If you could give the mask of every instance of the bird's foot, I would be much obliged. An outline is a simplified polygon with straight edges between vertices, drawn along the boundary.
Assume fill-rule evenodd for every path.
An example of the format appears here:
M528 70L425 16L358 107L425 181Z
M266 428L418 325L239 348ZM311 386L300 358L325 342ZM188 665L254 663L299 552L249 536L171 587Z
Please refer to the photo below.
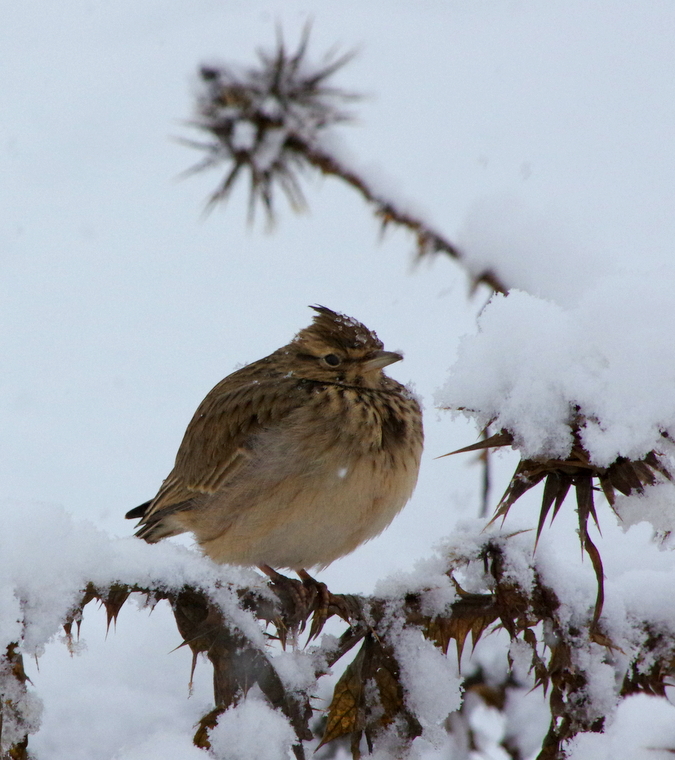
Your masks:
M293 637L304 630L307 621L312 611L312 596L302 581L285 576L267 565L260 565L259 569L270 579L270 583L281 604L281 615L274 621L281 644L285 650L289 634Z
M350 604L350 596L335 595L330 592L325 583L318 581L303 569L298 571L299 580L288 578L267 565L262 565L258 568L269 577L274 591L280 599L284 613L276 624L282 645L286 643L289 632L294 633L303 632L311 615L309 640L317 638L328 619L333 615L337 615L348 622L358 613L358 605Z
M311 600L310 611L313 612L309 636L309 641L318 637L331 613L329 612L332 601L335 597L328 589L325 583L319 581L314 578L304 569L300 569L297 573Z
M310 629L309 640L316 639L321 632L326 622L331 616L336 615L351 624L352 619L361 615L361 606L356 598L348 595L336 595L329 591L325 583L319 581L312 577L305 570L301 569L298 574L303 583L312 596L312 608L313 614Z

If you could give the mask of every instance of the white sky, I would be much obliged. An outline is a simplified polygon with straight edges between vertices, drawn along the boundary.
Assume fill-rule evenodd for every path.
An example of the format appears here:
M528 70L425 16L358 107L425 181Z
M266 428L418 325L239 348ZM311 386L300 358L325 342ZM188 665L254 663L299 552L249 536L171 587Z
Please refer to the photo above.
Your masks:
M200 157L171 138L195 136L182 122L190 117L197 66L213 59L253 64L255 48L272 44L278 22L293 45L305 20L313 18L311 53L318 57L331 47L360 49L357 58L336 77L336 84L369 96L354 106L358 121L341 132L344 150L393 197L406 199L449 237L501 268L508 283L568 305L587 284L620 269L652 270L672 264L675 184L675 7L669 2L356 1L118 0L114 3L37 0L5 8L0 29L0 209L0 348L4 360L0 391L0 493L9 511L28 501L57 505L119 537L132 532L123 512L152 496L169 470L186 424L205 392L238 365L260 358L284 343L311 319L307 304L321 303L355 317L377 331L387 347L407 356L390 374L414 385L425 401L428 441L417 493L387 533L321 574L334 591L369 591L381 575L410 566L460 519L476 516L478 474L469 457L433 458L476 439L474 427L435 412L432 396L445 380L461 335L471 330L485 294L466 300L466 279L457 267L441 258L412 267L413 240L393 231L379 241L377 226L359 199L333 180L312 180L305 186L311 212L294 217L279 198L280 221L272 233L245 224L245 192L236 193L226 208L202 217L203 202L218 180L218 172L178 181L177 176ZM73 672L66 661L50 682L47 665L42 689ZM62 757L63 747L56 742L44 757ZM110 757L113 739L95 757ZM510 460L495 490L505 487Z

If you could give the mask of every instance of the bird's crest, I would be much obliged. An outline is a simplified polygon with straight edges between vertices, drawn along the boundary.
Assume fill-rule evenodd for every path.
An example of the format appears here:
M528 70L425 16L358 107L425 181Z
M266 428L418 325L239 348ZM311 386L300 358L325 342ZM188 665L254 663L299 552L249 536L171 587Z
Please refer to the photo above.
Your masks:
M347 351L356 349L379 350L383 349L383 344L374 332L358 321L343 314L334 311L324 306L317 305L309 307L318 313L313 319L312 324L298 333L295 338L296 341L314 340L318 339L325 343Z

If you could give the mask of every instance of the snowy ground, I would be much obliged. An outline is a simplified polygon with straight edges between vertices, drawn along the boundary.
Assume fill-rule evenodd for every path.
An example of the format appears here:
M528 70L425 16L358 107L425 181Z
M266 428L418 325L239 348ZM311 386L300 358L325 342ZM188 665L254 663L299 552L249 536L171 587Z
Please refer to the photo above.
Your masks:
M320 303L353 316L377 331L387 347L407 355L390 373L414 386L425 402L427 443L418 490L406 509L382 536L326 570L321 577L335 591L369 591L386 574L408 570L460 521L477 516L479 473L471 457L434 458L476 439L476 425L435 411L435 398L489 408L507 393L527 451L560 451L560 418L550 410L570 400L586 403L603 423L588 433L598 459L641 451L675 421L673 202L675 195L675 8L663 2L383 2L156 0L108 4L66 0L16 5L4 12L0 40L4 86L0 94L1 298L0 481L8 544L26 545L33 576L52 567L43 556L74 551L55 527L60 508L115 539L132 533L123 513L153 495L169 469L184 429L197 403L223 375L279 347L311 319L307 304ZM294 43L305 20L313 18L312 49L318 56L334 45L360 52L336 83L368 96L354 107L359 119L342 131L343 149L392 196L405 199L480 262L489 262L521 295L495 301L483 314L481 336L461 343L463 362L445 387L463 335L473 335L485 292L468 299L465 274L444 258L412 266L413 241L391 230L380 241L375 223L356 196L333 180L308 181L309 214L283 213L273 232L245 225L245 193L204 219L203 204L219 175L175 179L200 157L172 138L188 136L197 65L216 59L252 64L256 48L273 44L277 22ZM171 651L180 641L166 610L138 611L128 607L106 639L104 616L89 610L82 630L88 649L72 659L62 642L54 641L29 674L44 705L42 730L30 741L38 759L100 760L202 757L189 745L193 723L209 704L209 668L198 668L193 696L188 700L189 653ZM623 740L630 728L653 737L652 747L673 747L672 707L640 697L627 703L608 736L579 739L574 759L660 757ZM609 581L620 584L626 556L640 556L656 572L661 561L643 524L622 535L607 511L603 550ZM548 539L564 564L579 561L576 540L564 515ZM532 510L519 503L509 518L511 528L532 526ZM504 487L516 459L499 458L496 491ZM47 536L49 551L29 552L33 534ZM642 588L625 583L624 598L634 601ZM653 508L667 522L668 495ZM549 336L558 335L555 352L541 353Z

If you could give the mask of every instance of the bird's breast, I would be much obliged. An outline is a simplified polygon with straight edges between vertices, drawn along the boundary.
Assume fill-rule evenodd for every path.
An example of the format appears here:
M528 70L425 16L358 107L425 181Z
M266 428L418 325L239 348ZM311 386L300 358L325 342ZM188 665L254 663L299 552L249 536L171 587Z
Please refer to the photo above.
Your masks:
M327 565L381 532L407 502L415 487L422 447L422 433L419 409L414 401L405 397L377 397L352 390L332 388L318 400L311 399L277 428L261 432L253 448L254 455L236 483L213 499L220 504L221 524L212 523L200 539L207 553L218 561L243 564L267 564L273 567L307 568Z

